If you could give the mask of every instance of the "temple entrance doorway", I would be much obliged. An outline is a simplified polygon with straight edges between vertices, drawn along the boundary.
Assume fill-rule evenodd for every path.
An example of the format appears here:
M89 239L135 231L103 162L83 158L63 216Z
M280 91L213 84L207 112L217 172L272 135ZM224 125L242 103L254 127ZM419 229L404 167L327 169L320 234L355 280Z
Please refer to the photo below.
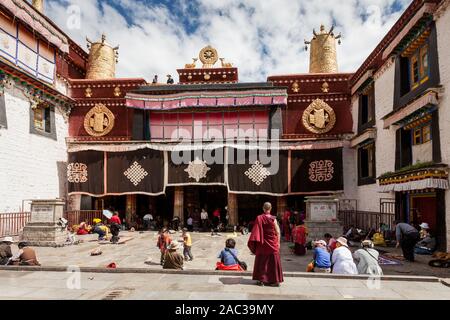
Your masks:
M274 196L264 195L237 194L238 208L238 215L239 225L247 225L251 222L254 221L257 216L263 213L263 206L265 202L270 202L272 205L272 214L276 215L277 211L277 197Z
M221 213L221 220L225 222L226 211L225 209L228 204L228 194L226 186L188 186L184 188L184 215L185 223L189 216L192 216L194 223L194 228L197 228L200 224L200 212L203 207L208 213L210 219L212 219L212 214L216 209L220 209Z

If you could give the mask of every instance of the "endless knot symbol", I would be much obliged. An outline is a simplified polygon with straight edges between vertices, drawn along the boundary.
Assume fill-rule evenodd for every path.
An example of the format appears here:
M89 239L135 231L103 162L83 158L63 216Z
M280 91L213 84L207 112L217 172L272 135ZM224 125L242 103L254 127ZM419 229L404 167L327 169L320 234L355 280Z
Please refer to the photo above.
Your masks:
M324 182L329 181L333 179L334 169L333 162L329 160L321 160L319 161L315 161L310 163L309 173L309 177L310 181L315 182Z
M67 167L67 177L69 182L74 183L82 183L87 182L88 178L87 165L82 163L69 163Z
M135 161L124 173L124 174L136 187L147 175L148 177L148 172L137 162Z
M271 174L259 161L256 161L245 173L246 176L258 186Z
M190 161L188 167L184 171L188 173L189 174L189 178L192 178L196 180L196 182L199 182L201 178L206 178L207 172L211 169L206 165L206 161L203 161L198 158L197 157L194 161Z

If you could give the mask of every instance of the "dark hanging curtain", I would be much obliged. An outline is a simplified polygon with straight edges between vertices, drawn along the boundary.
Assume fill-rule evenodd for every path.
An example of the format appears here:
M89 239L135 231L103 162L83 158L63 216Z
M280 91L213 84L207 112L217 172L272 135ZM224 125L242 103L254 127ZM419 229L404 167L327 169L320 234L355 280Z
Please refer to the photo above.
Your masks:
M239 193L268 194L279 195L288 193L288 151L282 150L243 150L232 148L228 148L228 178L229 188L231 192Z
M183 151L178 151L168 152L168 185L179 185L202 184L206 185L211 184L224 184L224 148L211 150ZM206 172L206 176L204 178L202 172ZM199 161L206 161L203 164Z
M104 194L104 152L94 151L81 151L83 152L69 153L68 159L67 174L68 189L69 193L82 193L94 196L100 196Z
M112 152L107 154L107 194L137 193L150 194L160 194L164 192L164 152L150 149L143 149L141 150L126 152Z
M335 149L312 150L296 150L291 152L291 193L299 193L337 191L343 190L343 175L342 152L342 148L333 148Z

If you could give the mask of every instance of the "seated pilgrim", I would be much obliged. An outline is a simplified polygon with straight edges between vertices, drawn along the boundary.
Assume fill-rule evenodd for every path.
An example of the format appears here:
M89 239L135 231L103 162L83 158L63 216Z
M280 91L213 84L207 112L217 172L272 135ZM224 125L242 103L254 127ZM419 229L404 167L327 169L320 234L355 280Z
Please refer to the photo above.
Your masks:
M4 237L0 242L0 265L5 265L9 264L10 261L13 256L11 248L11 244L13 243L13 238L11 237Z
M90 226L87 226L86 222L81 222L78 227L78 229L76 233L78 234L76 235L84 235L89 234L90 228Z
M414 251L416 254L423 255L432 255L435 250L436 245L436 241L429 233L425 238L419 241L415 246Z
M361 244L361 249L356 250L353 255L353 257L357 264L357 269L359 274L384 275L378 261L379 257L379 252L374 249L374 243L370 240L364 240Z
M184 268L184 259L182 255L177 251L180 247L180 245L178 241L174 240L170 244L167 251L166 252L164 258L163 269L172 269L183 270Z
M225 241L225 248L219 253L218 257L221 261L216 263L216 270L228 270L241 271L243 270L240 266L237 260L238 251L235 248L236 243L234 239L230 238Z
M40 264L37 259L36 254L34 249L30 248L26 242L20 242L18 245L19 250L18 252L12 259L13 264L32 266L40 266Z

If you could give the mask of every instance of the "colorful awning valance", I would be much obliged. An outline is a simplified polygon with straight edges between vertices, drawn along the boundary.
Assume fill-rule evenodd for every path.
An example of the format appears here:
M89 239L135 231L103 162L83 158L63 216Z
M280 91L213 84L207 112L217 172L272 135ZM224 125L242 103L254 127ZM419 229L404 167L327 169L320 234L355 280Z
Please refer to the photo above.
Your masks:
M425 168L403 173L394 173L385 177L379 178L380 192L390 192L392 191L397 192L430 189L449 189L448 174L447 168Z
M126 106L132 108L155 110L170 110L183 108L206 107L230 107L253 106L287 105L287 95L286 90L273 89L275 90L259 90L237 91L229 91L225 92L221 91L188 92L166 95L148 95L129 93L126 96Z

